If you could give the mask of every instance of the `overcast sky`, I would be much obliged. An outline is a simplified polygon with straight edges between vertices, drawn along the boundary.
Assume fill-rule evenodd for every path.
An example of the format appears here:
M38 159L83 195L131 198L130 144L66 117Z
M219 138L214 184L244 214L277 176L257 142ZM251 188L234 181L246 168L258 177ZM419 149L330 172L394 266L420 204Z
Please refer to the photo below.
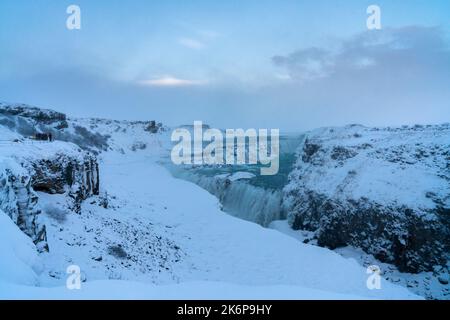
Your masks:
M391 125L450 122L450 0L402 0L376 1L354 0L304 1L298 0L216 1L210 0L170 1L0 0L0 101L21 102L55 109L77 117L104 117L122 119L157 119L170 125L189 124L198 119L220 128L277 128L294 131L323 126L357 123L368 125ZM371 4L380 5L382 29L369 31L366 27L367 7ZM81 7L81 30L66 29L67 8L71 3Z

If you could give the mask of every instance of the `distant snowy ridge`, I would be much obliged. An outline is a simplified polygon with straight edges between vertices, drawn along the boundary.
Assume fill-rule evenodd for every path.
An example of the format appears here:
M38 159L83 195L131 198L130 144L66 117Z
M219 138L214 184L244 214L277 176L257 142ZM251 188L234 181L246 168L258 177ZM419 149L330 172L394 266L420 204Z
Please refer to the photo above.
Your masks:
M52 125L57 124L56 127L62 129L67 127L68 125L66 121L66 115L62 113L53 110L40 108L24 104L9 104L4 102L0 102L0 114L7 116L17 116L34 120L37 123Z
M298 150L298 158L295 168L289 177L289 183L284 190L284 203L287 208L289 222L293 228L314 231L319 245L333 248L348 245L362 248L382 261L396 264L402 271L417 272L431 269L436 265L447 265L450 249L450 124L391 128L371 128L355 125L339 128L322 128L308 133Z

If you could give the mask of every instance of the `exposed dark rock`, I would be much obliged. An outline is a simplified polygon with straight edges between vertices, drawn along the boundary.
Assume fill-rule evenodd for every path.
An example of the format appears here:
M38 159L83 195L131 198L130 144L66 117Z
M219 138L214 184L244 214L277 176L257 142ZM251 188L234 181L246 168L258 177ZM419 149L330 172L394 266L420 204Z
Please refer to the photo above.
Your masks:
M82 152L78 155L70 155L58 153L49 158L36 160L29 162L25 166L29 168L32 176L31 183L34 190L41 191L52 194L62 194L67 192L69 196L73 201L72 209L79 213L81 209L81 202L90 196L99 194L99 169L96 157L88 153Z
M125 250L119 245L113 245L115 246L110 246L108 249L108 253L113 256L120 259L124 259L128 256Z
M306 140L304 144L302 158L304 162L310 162L311 158L319 151L320 147L320 145L312 143L308 140Z
M72 142L84 149L92 151L92 147L93 148L103 151L107 150L108 144L107 142L109 138L109 136L96 133L89 131L87 128L80 126L75 125L74 128L76 136L65 136L61 135L60 140Z
M136 151L141 150L145 150L147 148L147 144L141 141L138 141L132 144L134 145L131 146L131 150L135 152Z
M450 278L448 273L444 273L446 274L441 274L438 278L438 280L441 284L446 285L449 283L449 278Z
M26 170L15 165L11 165L6 167L0 174L0 207L24 233L28 235L36 245L39 251L48 251L46 228L41 219L41 210L38 205L38 198L31 186L31 177Z
M347 148L340 146L335 146L332 151L331 154L331 158L334 160L340 160L338 161L346 160L350 158L355 157L357 154L357 152L348 148Z
M381 261L394 264L402 271L412 272L431 271L435 265L445 265L450 257L450 174L447 155L450 149L450 125L424 127L420 126L399 128L371 129L358 126L321 130L308 134L300 148L298 160L289 178L289 183L284 189L284 202L291 227L315 232L318 244L332 249L349 245L361 248Z
M158 126L157 126L155 121L149 121L148 125L146 126L144 130L154 134L158 132Z

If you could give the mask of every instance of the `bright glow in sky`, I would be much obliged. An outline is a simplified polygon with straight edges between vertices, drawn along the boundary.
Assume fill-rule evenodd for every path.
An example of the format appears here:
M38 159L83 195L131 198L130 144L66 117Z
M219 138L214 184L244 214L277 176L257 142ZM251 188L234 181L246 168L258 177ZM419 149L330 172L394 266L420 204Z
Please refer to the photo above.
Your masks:
M393 125L450 122L450 53L449 48L450 0L373 1L357 0L209 1L205 0L175 1L89 1L85 0L57 1L46 0L26 1L1 0L0 8L0 101L22 102L63 111L73 116L91 116L124 119L158 119L170 125L186 124L198 120L220 127L260 127L302 130L320 126L360 123L368 125ZM366 9L372 3L381 7L382 31L366 30ZM71 3L81 7L81 30L66 30L66 9Z

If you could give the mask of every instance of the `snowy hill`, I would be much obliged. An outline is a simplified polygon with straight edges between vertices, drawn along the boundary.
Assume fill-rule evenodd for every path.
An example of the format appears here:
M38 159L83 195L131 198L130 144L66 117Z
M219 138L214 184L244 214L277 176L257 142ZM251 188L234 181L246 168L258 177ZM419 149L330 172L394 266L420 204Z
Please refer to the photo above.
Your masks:
M71 119L62 114L14 105L2 104L0 108L0 129L3 137L0 160L4 184L0 185L1 205L0 298L180 298L313 298L336 299L361 298L390 299L420 299L408 290L381 279L381 290L369 290L366 284L369 274L355 260L344 258L330 250L302 243L281 233L225 214L214 196L194 184L174 178L160 163L166 159L169 144L167 128L152 121L135 122L94 119ZM82 290L69 290L65 287L67 278L66 269L71 265L80 266L82 283ZM16 217L27 217L45 227L45 239L36 238L36 233L43 229L33 223L24 228ZM41 142L28 139L36 132L51 132L56 142ZM17 180L24 181L18 189L13 182ZM45 251L40 244L44 239L48 247Z
M411 272L428 271L439 265L445 266L449 258L450 244L450 124L434 126L420 126L396 128L368 128L355 125L342 128L326 128L313 131L306 135L298 151L298 159L284 192L289 221L293 228L314 231L319 245L332 248L349 245L361 248L382 261L397 265L400 270Z

